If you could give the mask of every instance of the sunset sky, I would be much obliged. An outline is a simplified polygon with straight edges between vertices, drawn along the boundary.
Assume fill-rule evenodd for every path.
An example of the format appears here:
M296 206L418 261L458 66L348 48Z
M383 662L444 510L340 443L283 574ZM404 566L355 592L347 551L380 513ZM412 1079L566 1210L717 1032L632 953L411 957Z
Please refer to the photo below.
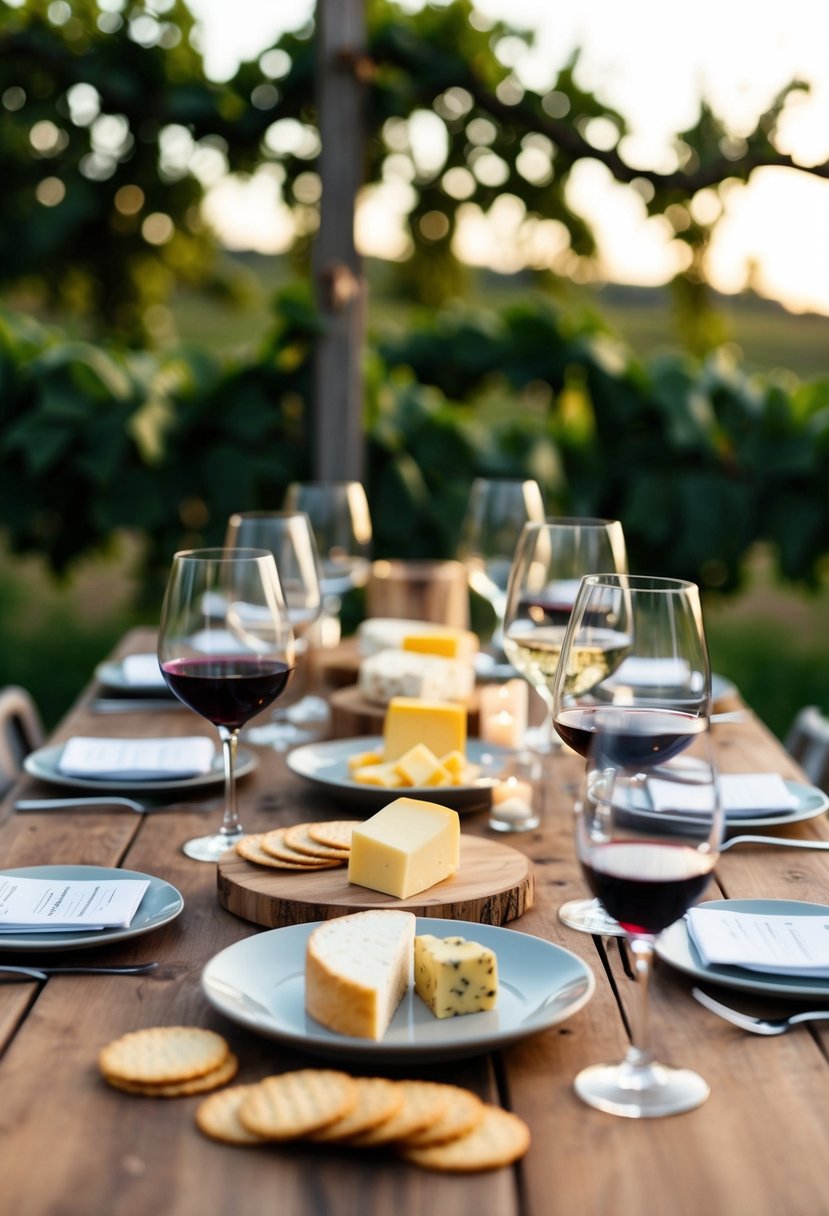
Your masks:
M810 82L812 92L791 105L782 125L783 149L807 165L829 160L829 9L824 0L788 0L784 6L738 0L699 0L683 9L650 0L593 0L588 8L574 0L476 0L481 13L536 30L536 47L513 64L515 73L531 88L547 86L576 46L582 49L578 81L625 115L632 130L622 149L630 163L657 168L670 163L671 136L694 123L703 94L737 133L749 130L783 85L795 77ZM829 182L795 171L768 169L757 172L748 188L731 189L711 254L713 285L725 291L740 291L752 264L756 289L798 311L829 312ZM593 221L602 250L601 274L614 281L644 284L664 283L677 267L662 219L648 219L632 190L616 185L598 162L582 162L572 176L573 202ZM302 26L314 12L312 0L187 0L202 24L201 38L208 71L218 79L231 75L240 60L255 58L285 30ZM279 213L274 181L263 178L244 189L227 182L215 192L210 214L230 244L277 251L288 241L287 219ZM521 217L506 202L488 221L469 219L459 251L472 262L490 263L493 246L505 251L495 269L515 270L521 262L517 237ZM398 217L405 204L404 196L390 189L368 200L357 235L365 254L401 254ZM537 259L554 252L554 238L540 226L522 241Z

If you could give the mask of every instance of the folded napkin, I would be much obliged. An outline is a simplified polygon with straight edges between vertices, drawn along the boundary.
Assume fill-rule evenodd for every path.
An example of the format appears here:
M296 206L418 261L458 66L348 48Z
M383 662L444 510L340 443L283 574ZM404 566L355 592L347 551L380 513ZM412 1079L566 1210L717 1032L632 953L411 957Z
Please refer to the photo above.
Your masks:
M160 669L157 656L153 654L134 654L125 657L120 665L124 681L129 686L140 687L167 688L166 684Z
M719 774L720 795L727 819L752 818L793 809L798 805L796 796L789 790L780 774L772 773ZM652 777L648 781L648 793L653 809L657 811L672 811L703 812L709 807L706 788Z
M655 687L683 687L689 682L690 666L686 660L676 659L630 656L623 661L613 677L615 683L644 688Z
M205 736L136 739L126 739L76 736L70 739L63 749L58 766L60 773L70 776L102 780L131 780L142 781L187 778L210 771L215 754L215 744Z
M728 965L780 975L829 978L829 908L825 909L826 915L798 915L794 916L740 912L701 906L689 910L686 919L691 938L705 965Z
M72 930L100 930L106 928L125 928L129 926L150 884L146 879L71 880L58 878L40 879L0 874L0 933L53 932Z

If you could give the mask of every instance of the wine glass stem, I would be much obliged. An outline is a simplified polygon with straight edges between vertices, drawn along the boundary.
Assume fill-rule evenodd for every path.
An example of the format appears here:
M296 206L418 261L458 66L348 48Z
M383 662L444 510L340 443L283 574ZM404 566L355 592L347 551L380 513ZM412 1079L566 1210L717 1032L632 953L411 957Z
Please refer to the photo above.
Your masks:
M635 1073L640 1070L646 1070L651 1061L648 1027L649 1023L649 985L653 959L653 942L647 938L635 937L629 940L629 945L633 958L633 965L636 981L635 1003L631 1023L631 1043L625 1058L625 1065Z
M218 730L222 745L225 781L225 806L222 824L219 830L221 835L236 837L242 834L242 828L237 811L236 782L235 776L238 738L239 730L231 730L219 725Z

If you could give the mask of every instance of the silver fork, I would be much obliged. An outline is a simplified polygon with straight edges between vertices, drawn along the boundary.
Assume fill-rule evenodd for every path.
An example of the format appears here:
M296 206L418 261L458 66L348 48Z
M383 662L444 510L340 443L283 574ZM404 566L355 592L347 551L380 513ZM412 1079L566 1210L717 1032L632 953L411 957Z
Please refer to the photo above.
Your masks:
M693 997L707 1009L739 1027L759 1035L772 1036L783 1034L797 1024L813 1021L829 1020L829 1010L810 1010L778 1018L759 1018L738 1011L717 1001L694 986L691 991Z
M48 965L42 967L0 964L0 976L9 975L40 980L46 980L50 975L59 974L104 974L125 975L142 974L159 967L156 961L137 965L58 965L54 966Z
M829 840L805 840L759 835L738 835L724 841L720 845L719 851L723 852L737 845L748 844L759 844L810 850L829 850Z

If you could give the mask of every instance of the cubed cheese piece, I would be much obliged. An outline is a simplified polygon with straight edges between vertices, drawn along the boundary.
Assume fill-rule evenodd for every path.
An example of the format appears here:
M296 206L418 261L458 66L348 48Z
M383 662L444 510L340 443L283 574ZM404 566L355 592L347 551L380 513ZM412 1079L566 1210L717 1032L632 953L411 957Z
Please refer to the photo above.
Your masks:
M338 1033L372 1039L381 1039L411 982L415 918L411 913L395 910L370 910L324 921L311 932L307 942L305 966L305 1007L308 1014L323 1025Z
M384 720L384 760L389 761L397 760L418 743L423 743L438 757L452 751L466 752L467 712L465 707L459 704L413 698L396 697L391 700Z
M474 690L475 674L470 664L453 659L434 655L388 649L361 660L358 677L358 688L366 699L377 704L387 704L395 696L413 697L468 703Z
M497 1001L498 980L496 954L489 948L461 937L438 938L432 935L418 935L415 939L415 962L414 967L415 991L438 1019L493 1009Z
M440 757L440 763L453 777L457 777L463 774L467 767L467 761L463 751L455 750Z
M397 771L394 762L370 764L356 769L351 773L351 778L355 783L391 789L402 787L404 783L403 779Z
M403 637L402 650L428 654L461 661L467 665L471 665L479 649L479 638L470 631L446 628L442 630L414 630Z
M458 869L460 832L459 817L455 811L430 802L400 796L352 831L348 876L350 882L403 899L423 891L453 874Z
M429 787L451 784L451 775L430 749L423 744L418 744L393 763L395 771L401 776L404 785L415 787Z
M383 759L382 753L378 751L365 751L355 754L348 758L348 769L350 773L360 768L381 763Z

